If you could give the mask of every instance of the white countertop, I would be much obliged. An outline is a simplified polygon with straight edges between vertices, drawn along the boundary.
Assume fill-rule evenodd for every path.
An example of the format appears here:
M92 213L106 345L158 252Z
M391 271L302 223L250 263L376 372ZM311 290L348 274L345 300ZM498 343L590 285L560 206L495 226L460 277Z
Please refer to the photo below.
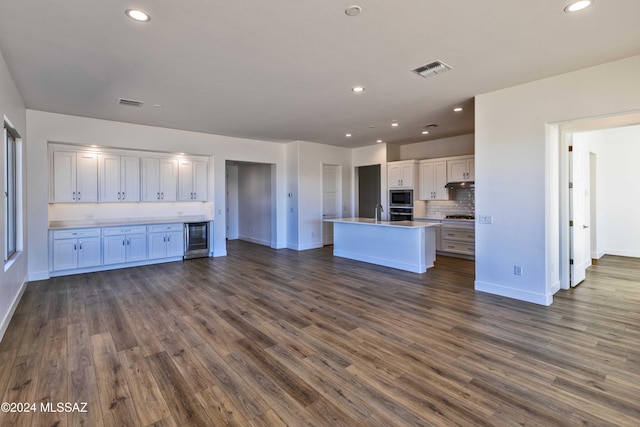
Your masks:
M360 218L356 217L354 218L347 218L325 219L324 222L344 223L366 225L371 225L387 227L410 228L417 228L436 227L440 226L440 223L421 222L413 221L386 221L376 220L369 218Z
M447 221L463 223L475 223L475 219L462 219L439 217L438 218L434 217L416 217L415 220L430 221Z
M212 221L212 219L201 216L178 216L174 217L163 217L141 218L100 219L75 220L63 221L49 221L49 229L65 229L80 228L135 225L152 224L175 223L204 222Z

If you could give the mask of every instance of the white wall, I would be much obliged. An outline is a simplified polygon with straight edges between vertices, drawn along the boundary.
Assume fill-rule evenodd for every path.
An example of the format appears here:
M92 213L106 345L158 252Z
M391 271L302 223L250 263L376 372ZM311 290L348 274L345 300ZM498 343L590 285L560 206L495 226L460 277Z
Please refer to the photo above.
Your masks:
M446 138L410 144L401 145L399 148L399 158L393 160L409 160L414 159L419 160L454 156L474 154L474 134L467 134L454 137Z
M341 167L342 185L342 216L351 216L353 211L353 200L352 185L353 169L351 161L351 150L346 148L325 145L302 141L298 141L289 147L293 152L289 153L292 160L297 163L297 192L293 197L297 200L296 209L298 213L297 220L297 240L289 243L291 248L301 250L322 247L322 164L337 165Z
M640 221L638 221L638 212L640 212L640 187L637 176L638 161L640 157L640 126L630 126L626 127L583 133L574 135L574 144L582 143L588 146L591 151L596 153L597 158L596 171L597 219L596 230L598 247L594 249L598 257L604 254L625 256L640 257Z
M266 164L244 163L238 164L238 204L239 222L238 226L240 239L268 246L271 246L271 220L272 216L271 197L271 165Z
M26 284L28 259L28 249L26 238L29 230L27 220L26 200L23 200L22 208L23 214L21 221L23 225L23 241L19 242L18 249L22 246L22 250L11 264L4 265L0 270L0 341L4 334ZM1 53L0 54L0 112L3 118L7 118L20 135L22 139L22 149L28 145L25 107L22 98L18 92ZM0 209L0 240L2 253L4 253L4 204ZM21 164L23 189L29 191L29 183L26 176L25 155ZM4 171L4 146L0 151L0 170ZM0 182L4 180L3 172Z
M559 276L557 250L560 240L556 228L558 220L557 188L553 188L558 169L557 156L549 152L555 148L547 138L547 124L630 111L640 110L640 55L629 58L477 96L475 107L476 214L493 216L493 224L476 224L476 289L545 305L551 304ZM522 265L522 276L513 275L514 265Z
M29 279L48 277L47 246L41 243L47 241L47 217L48 185L46 173L48 169L47 158L47 142L72 143L171 152L182 152L210 156L210 196L213 200L214 218L214 256L226 256L225 223L225 173L227 160L276 164L277 195L286 194L286 183L285 144L267 142L132 124L27 110L27 130L30 136L27 152L27 174L33 185L29 186L28 203L30 232L28 237L29 257ZM278 197L276 209L277 232L276 247L284 247L286 240L286 197Z

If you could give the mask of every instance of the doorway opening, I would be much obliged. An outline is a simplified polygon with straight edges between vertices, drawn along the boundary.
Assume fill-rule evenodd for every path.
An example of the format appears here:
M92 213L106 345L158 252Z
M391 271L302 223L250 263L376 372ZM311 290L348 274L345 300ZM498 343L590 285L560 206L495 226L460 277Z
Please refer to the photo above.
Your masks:
M276 190L275 184L276 174L276 166L272 164L232 161L227 160L226 165L225 199L226 203L226 240L242 240L274 248L276 247Z
M550 175L551 189L557 179L558 191L557 206L553 202L549 205L552 212L556 207L559 213L557 232L559 238L558 253L551 253L551 271L555 258L559 260L558 280L560 289L568 289L577 285L583 280L592 261L607 253L614 255L640 256L640 252L632 248L626 252L609 245L613 238L601 236L618 236L623 241L638 241L629 234L640 233L640 227L625 228L624 211L629 211L628 201L637 199L628 195L629 191L635 191L636 186L626 186L624 177L632 173L637 167L628 163L629 154L610 146L602 136L610 132L640 124L640 113L636 112L569 122L554 125L550 140L558 149L558 176ZM612 197L613 189L627 188L623 197ZM625 206L613 207L619 198ZM550 234L555 235L554 227L551 223ZM640 126L638 126L638 136L640 139ZM613 175L620 177L613 179Z
M356 167L356 173L355 171L357 198L358 202L356 206L356 216L366 218L375 218L375 212L376 206L385 204L381 194L381 173L380 164Z
M322 164L322 217L323 221L322 225L322 246L333 245L333 223L329 222L323 222L327 219L333 219L341 217L342 195L342 167L338 165L326 164Z

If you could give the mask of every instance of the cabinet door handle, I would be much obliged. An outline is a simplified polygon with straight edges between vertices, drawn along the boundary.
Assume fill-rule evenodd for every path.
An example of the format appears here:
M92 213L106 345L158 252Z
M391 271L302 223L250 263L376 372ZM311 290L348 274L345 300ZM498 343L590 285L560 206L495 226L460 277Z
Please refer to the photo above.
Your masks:
M163 236L163 242L164 242L168 241L166 240L166 236Z
M157 195L157 200L160 200L160 192L158 192Z
M80 200L81 198L81 193L79 190L77 193L77 200Z
M79 250L82 250L82 242L80 239L79 244Z
M130 238L127 238L127 245L130 245Z
M72 199L75 200L76 200L76 193L74 190L72 193Z
M164 197L164 192L161 192L161 198L163 201Z
M125 243L125 239L123 236L122 240L122 244L124 247Z
M125 200L125 194L126 193L122 192L122 200Z
M117 199L120 200L121 200L121 193L119 192L117 192Z
M74 243L74 251L77 250L77 245L78 244Z

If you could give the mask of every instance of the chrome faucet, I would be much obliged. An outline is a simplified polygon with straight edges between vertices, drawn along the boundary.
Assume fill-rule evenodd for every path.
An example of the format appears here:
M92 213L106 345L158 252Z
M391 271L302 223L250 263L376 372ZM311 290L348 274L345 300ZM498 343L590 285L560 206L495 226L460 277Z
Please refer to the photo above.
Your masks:
M375 220L377 221L381 220L381 215L384 210L383 211L383 206L379 203L378 203L375 208L374 217L375 215Z

